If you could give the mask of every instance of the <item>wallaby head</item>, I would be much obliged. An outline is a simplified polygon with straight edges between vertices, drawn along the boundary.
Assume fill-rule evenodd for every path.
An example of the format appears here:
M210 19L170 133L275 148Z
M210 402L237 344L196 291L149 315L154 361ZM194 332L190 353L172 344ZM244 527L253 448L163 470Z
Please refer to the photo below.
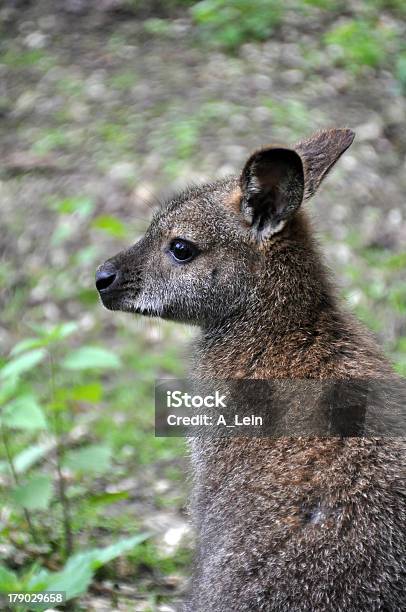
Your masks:
M269 146L254 152L247 161L240 175L188 189L162 207L155 215L144 237L131 247L105 262L96 272L96 284L104 305L111 310L119 310L160 317L207 327L218 325L238 313L256 309L261 302L263 289L268 292L268 303L274 302L277 315L290 289L288 277L281 284L285 255L276 255L284 241L293 244L292 257L300 262L301 272L315 265L311 257L306 265L306 251L311 250L304 215L300 209L303 201L312 196L327 173L352 142L355 134L349 129L333 129L320 132L293 147ZM307 282L302 291L314 294L320 293ZM293 314L284 312L284 319L291 320ZM274 291L270 300L269 290Z

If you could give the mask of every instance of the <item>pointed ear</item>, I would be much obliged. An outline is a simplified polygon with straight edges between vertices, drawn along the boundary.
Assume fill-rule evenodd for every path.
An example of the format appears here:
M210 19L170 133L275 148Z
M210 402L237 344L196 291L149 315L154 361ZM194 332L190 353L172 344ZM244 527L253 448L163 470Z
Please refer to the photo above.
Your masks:
M304 198L308 200L317 190L322 181L341 156L349 147L353 142L355 135L353 131L346 128L320 131L308 139L304 140L297 144L294 148L300 155L303 161L305 177L305 189Z
M297 210L303 200L304 188L304 171L302 161L298 153L291 149L274 147L260 150L254 153L248 160L242 172L240 179L240 185L242 193L241 210L252 231L257 239L261 240L271 236L281 230L290 216Z

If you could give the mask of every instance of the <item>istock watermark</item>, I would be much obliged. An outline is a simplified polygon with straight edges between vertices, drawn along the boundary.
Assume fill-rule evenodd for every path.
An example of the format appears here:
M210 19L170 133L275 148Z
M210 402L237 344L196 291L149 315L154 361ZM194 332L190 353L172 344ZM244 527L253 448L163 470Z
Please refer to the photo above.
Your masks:
M176 379L157 381L155 389L155 398L156 416L155 427L157 436L188 436L209 435L213 436L228 435L228 431L234 429L240 429L240 435L258 435L263 423L263 417L254 413L248 414L246 410L236 411L237 406L230 392L229 384L224 390L224 383L213 384L206 381L194 382Z
M204 407L211 408L226 408L225 399L227 395L222 395L216 390L214 395L209 395L205 396L199 395L192 395L189 393L183 393L179 390L175 391L171 391L167 390L167 402L166 404L168 408L181 408L179 407L196 408Z
M406 436L406 379L392 378L391 379L303 380L296 379L272 380L210 380L165 379L155 382L155 436L194 436L225 437L235 436L270 437L275 438L285 436L293 437L310 436L333 437Z

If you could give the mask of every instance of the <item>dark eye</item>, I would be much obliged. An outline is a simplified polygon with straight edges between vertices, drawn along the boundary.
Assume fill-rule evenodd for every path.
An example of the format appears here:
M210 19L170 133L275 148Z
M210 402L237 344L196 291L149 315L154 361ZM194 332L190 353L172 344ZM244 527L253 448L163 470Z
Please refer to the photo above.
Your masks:
M192 244L184 240L178 239L174 239L170 245L169 250L174 259L178 262L182 262L182 263L191 261L197 254L198 252L197 248Z

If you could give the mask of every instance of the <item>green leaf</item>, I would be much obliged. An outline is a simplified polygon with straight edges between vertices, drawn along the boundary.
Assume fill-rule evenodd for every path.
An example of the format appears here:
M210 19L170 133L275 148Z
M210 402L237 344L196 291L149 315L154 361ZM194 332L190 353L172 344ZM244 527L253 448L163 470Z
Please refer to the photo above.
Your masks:
M71 396L73 400L94 403L100 402L103 392L103 387L98 383L88 383L90 384L73 387L72 391Z
M30 510L43 510L47 509L52 498L53 491L52 482L49 476L41 474L35 474L26 483L15 488L11 493L14 500L18 505Z
M44 414L35 397L31 395L17 397L18 398L6 405L3 415L3 421L6 426L15 429L30 430L47 429L47 424Z
M86 503L92 506L101 506L110 504L121 500L128 499L129 495L129 491L118 491L120 492L108 493L103 493L90 496L86 496Z
M96 569L116 558L120 556L124 553L131 550L137 545L146 540L150 535L146 533L142 533L130 538L124 539L102 549L95 549L84 554L88 556L91 561L93 569Z
M49 331L47 336L49 341L58 341L64 339L69 336L76 332L78 328L78 324L72 321L70 322L63 323L54 327Z
M131 538L127 538L105 548L78 553L69 558L64 568L60 572L53 573L43 569L39 574L31 579L27 586L30 590L44 590L65 591L67 600L69 600L82 594L86 591L92 580L95 570L112 560L129 551L149 537L149 534L139 534Z
M22 451L14 457L13 461L16 472L20 474L25 472L46 455L53 446L52 441L42 445L32 445Z
M101 230L106 233L114 237L122 238L126 236L127 232L126 225L117 218L113 216L107 215L103 215L98 217L93 221L92 226L93 228Z
M32 369L46 357L46 351L42 348L40 349L32 350L7 362L0 371L0 378L5 379L9 377L16 377Z
M67 322L55 326L49 330L40 330L44 337L38 338L33 337L31 338L27 338L21 341L14 346L10 354L13 356L23 353L31 349L48 346L50 343L59 341L66 338L78 329L78 324L74 322Z
M31 349L42 347L46 345L46 341L44 339L36 338L26 338L16 344L13 348L10 353L13 356L20 354L27 351Z
M95 445L89 445L81 448L72 450L66 453L64 460L63 465L75 472L84 473L91 472L96 473L105 472L110 469L111 465L112 450L109 446Z
M67 563L64 569L58 572L53 573L43 570L38 574L32 578L27 587L33 591L43 590L60 591L65 591L67 601L86 592L92 580L94 572L89 562L86 560L75 559L73 556Z
M67 214L78 213L81 217L85 217L90 215L93 211L94 207L94 202L90 198L84 197L72 197L61 200L54 203L54 207L62 214Z
M9 378L2 383L0 387L0 405L5 403L14 396L18 388L18 384L19 382L17 378Z
M99 347L89 346L85 346L69 353L62 363L63 367L70 370L103 369L118 369L121 365L120 359L112 352Z
M19 591L21 587L20 582L16 574L4 566L0 564L0 593L4 593L8 592Z

